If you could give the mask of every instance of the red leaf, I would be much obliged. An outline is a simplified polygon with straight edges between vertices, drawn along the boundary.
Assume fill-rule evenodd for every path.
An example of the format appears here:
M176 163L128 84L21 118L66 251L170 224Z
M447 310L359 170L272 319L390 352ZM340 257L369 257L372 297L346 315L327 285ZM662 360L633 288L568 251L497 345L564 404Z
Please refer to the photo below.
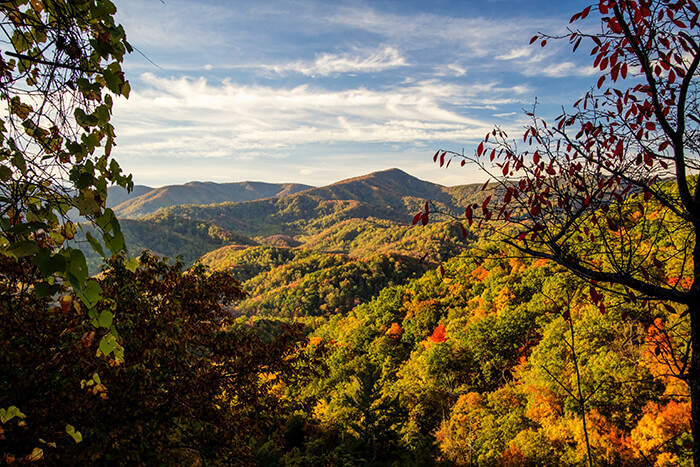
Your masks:
M444 277L445 277L445 270L443 265L441 264L439 267L439 271L441 276Z
M424 212L421 217L421 221L423 226L427 225L429 221L429 216L428 212Z
M484 184L481 189L481 191L484 191L487 187L490 181L490 180L491 179L487 180Z
M533 156L533 160L534 164L538 165L541 159L540 155L538 151L535 151L534 155Z
M481 156L483 152L484 145L483 141L478 145L477 150L477 156Z
M529 44L533 44L539 37L540 36L536 35L534 36L530 39L530 40Z
M654 265L658 268L663 268L663 263L656 258L653 258L652 261Z
M600 302L603 297L602 296L596 289L592 284L589 288L589 291L592 301L597 304Z
M420 212L416 214L413 219L412 225L416 225L419 221L421 218L423 214L423 212Z
M644 279L644 280L648 282L650 277L646 269L645 268L640 266L640 270Z
M605 75L604 75L600 77L597 83L597 87L599 90L602 86L605 80Z
M437 162L437 160L438 156L440 152L439 150L434 154L433 158L433 162Z
M556 171L553 164L554 161L552 160L546 170L546 171L548 174L553 176L556 175Z
M482 209L484 212L487 211L487 207L492 197L492 195L489 195L484 201L482 204Z
M443 167L445 160L445 152L442 152L440 156L440 160L439 165L441 167Z
M652 131L656 130L656 126L654 122L647 122L645 125L646 129L650 131Z
M502 170L503 177L504 176L506 176L508 174L509 170L509 165L510 161L507 161Z
M473 213L471 205L470 205L466 207L465 212L465 216L467 219L470 227L472 225L473 221Z
M460 223L459 225L461 229L462 237L463 235L464 239L467 239L467 235L468 233L465 227Z
M429 204L427 201L424 206L424 210L427 215L430 211L429 208Z
M564 320L569 321L570 317L570 310L567 309L567 310L563 312L562 316Z
M573 52L575 52L580 45L582 40L582 39L580 36L577 41L575 43L573 48Z

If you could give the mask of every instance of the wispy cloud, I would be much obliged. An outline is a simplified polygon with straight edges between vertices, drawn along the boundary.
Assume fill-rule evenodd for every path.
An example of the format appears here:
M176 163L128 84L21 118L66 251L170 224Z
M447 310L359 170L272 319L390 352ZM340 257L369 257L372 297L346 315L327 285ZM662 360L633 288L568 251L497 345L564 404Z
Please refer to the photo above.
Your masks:
M513 49L504 54L496 55L494 58L498 60L511 60L530 56L534 50L530 47L521 47L519 48Z
M360 52L341 54L335 54L325 53L320 55L313 61L297 61L285 64L266 66L277 73L296 72L308 76L326 76L334 74L351 73L366 73L382 71L398 67L403 67L409 65L406 61L394 47L387 47L366 54Z
M462 86L433 82L423 82L379 91L360 88L334 91L305 85L291 88L242 85L226 81L215 85L202 78L163 79L148 73L141 79L149 85L145 90L133 92L128 102L119 102L116 115L119 132L120 151L135 154L141 152L159 152L174 157L229 157L235 155L273 155L305 144L334 145L344 143L410 143L430 141L467 140L480 137L492 128L493 122L466 116L451 109L455 105L480 104L483 92L494 93L497 87L487 85L472 89Z
M521 0L507 0L497 7L463 5L450 9L416 3L303 0L203 0L195 5L184 0L153 1L119 0L120 15L131 41L160 67L132 53L125 66L133 87L130 100L118 102L114 112L118 136L117 156L134 162L134 172L146 175L153 166L186 179L198 177L205 168L220 177L232 176L222 168L230 160L246 161L234 166L258 170L266 178L287 179L286 174L303 170L329 174L334 170L355 170L356 175L388 166L379 154L392 153L397 165L413 155L419 161L436 146L461 147L477 141L496 124L518 128L521 108L531 106L535 99L559 110L595 70L584 65L586 54L571 56L568 41L552 42L545 48L527 45L530 37L539 30L557 34L569 18L550 18L543 9L523 8ZM510 14L508 4L522 13ZM335 174L328 181L343 177Z

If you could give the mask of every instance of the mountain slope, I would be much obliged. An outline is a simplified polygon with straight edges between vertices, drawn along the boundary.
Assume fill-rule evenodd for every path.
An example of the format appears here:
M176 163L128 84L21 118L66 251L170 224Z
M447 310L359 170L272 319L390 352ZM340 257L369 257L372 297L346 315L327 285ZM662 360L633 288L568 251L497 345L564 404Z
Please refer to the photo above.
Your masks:
M117 186L108 187L108 194L106 202L108 207L113 208L125 202L143 195L153 190L152 187L141 185L134 185L133 189L130 194L125 188Z
M177 205L192 204L208 205L213 203L240 202L275 197L279 198L288 196L313 187L307 185L290 183L281 184L258 182L217 183L209 182L190 182L183 185L172 185L153 189L138 196L127 199L115 206L114 210L118 217L127 218L137 218L153 213L161 208Z
M168 207L162 212L178 216L211 222L225 229L252 236L287 235L293 237L304 235L313 235L341 222L351 219L365 219L370 217L397 222L403 224L410 223L413 214L418 211L426 200L431 200L437 210L454 214L460 213L467 202L481 202L491 191L481 191L478 184L459 187L445 187L418 179L398 169L392 169L342 181L323 187L309 189L284 198L274 198L238 203L211 204L206 206L187 205Z

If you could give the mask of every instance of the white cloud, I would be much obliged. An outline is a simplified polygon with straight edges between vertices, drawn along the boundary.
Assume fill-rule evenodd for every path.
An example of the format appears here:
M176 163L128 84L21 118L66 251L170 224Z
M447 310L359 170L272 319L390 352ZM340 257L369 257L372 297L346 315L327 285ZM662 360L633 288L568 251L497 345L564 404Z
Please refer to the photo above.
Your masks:
M513 49L506 53L493 57L498 60L510 60L527 57L532 54L532 47L520 47L522 48Z
M344 54L340 55L324 53L317 57L313 62L301 61L266 67L282 75L289 71L303 74L307 76L328 76L333 74L352 73L366 73L382 71L393 68L409 65L396 49L391 47L386 47L382 49L367 53Z
M507 112L505 113L500 113L492 114L496 117L502 118L503 117L510 117L518 115L517 112Z
M482 96L506 91L492 83L472 87L428 81L384 90L355 89L331 90L311 87L307 85L289 88L243 85L227 81L214 85L201 78L163 79L147 73L140 78L149 86L141 91L134 91L128 101L118 101L115 114L120 154L159 154L170 157L275 157L282 152L288 152L300 145L324 145L368 143L411 143L431 141L462 141L480 137L492 128L494 122L480 120L452 110L457 105L476 105L485 100Z
M453 72L455 76L459 77L465 75L467 71L466 69L462 67L455 63L451 63L446 67Z

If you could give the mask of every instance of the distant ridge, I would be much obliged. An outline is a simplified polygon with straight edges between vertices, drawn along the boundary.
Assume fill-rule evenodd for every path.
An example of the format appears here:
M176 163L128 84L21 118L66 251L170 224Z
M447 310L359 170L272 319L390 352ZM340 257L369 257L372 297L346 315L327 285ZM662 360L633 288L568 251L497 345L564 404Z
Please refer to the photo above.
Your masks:
M106 203L108 208L113 208L127 201L145 194L153 190L152 187L141 185L134 185L133 189L130 193L125 189L118 186L109 187Z
M233 183L195 182L190 182L183 185L171 185L149 190L114 205L114 211L118 217L127 218L139 218L155 212L162 208L184 204L203 205L228 202L243 202L274 197L281 198L314 187L306 185L293 183L276 184L272 183L246 181Z
M491 190L480 191L481 184L446 187L419 179L398 169L390 169L341 181L322 187L312 188L281 198L271 198L242 202L229 202L217 204L201 205L194 204L171 206L151 216L167 215L210 222L224 229L250 236L287 235L294 238L300 235L315 234L339 222L349 219L364 219L371 217L409 224L413 216L428 199L440 211L457 215L462 212L466 203L482 202Z
M286 248L309 248L327 252L331 251L364 256L370 249L387 253L412 254L417 251L436 260L450 256L440 245L452 246L454 233L439 232L434 240L420 236L426 229L413 229L410 222L426 201L432 202L431 211L461 215L465 205L481 202L494 191L476 184L447 187L419 179L401 170L394 168L344 180L322 187L314 187L298 184L277 184L257 182L245 182L224 184L196 182L153 189L141 188L145 193L128 199L113 209L123 219L122 228L130 246L139 251L144 248L166 256L181 254L188 263L210 251L223 247L235 250L255 245L265 245ZM117 191L116 197L126 195Z

